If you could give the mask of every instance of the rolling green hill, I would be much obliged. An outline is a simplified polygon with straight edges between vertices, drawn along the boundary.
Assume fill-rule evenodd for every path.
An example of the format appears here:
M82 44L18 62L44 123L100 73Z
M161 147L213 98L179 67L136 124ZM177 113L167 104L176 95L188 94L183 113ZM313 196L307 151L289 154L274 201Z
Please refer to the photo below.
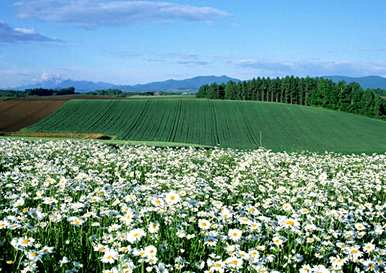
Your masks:
M118 139L131 140L190 143L225 147L242 148L255 148L261 145L265 147L274 150L298 151L302 150L315 151L362 152L386 152L386 122L357 115L318 108L276 103L268 103L240 101L224 101L189 99L137 99L135 100L75 100L66 102L64 106L52 115L24 130L36 132L62 132L101 133L114 136Z

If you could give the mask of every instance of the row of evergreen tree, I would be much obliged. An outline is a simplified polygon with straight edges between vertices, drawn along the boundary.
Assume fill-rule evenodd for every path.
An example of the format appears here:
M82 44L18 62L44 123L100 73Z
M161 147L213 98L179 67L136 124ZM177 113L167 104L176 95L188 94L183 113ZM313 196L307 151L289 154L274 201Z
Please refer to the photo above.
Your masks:
M231 81L225 84L213 84L201 86L196 96L200 98L236 100L253 100L271 102L275 102L313 106L319 106L342 111L386 119L386 100L379 96L375 90L363 89L358 83L352 83L348 84L344 82L335 83L330 80L322 78L313 78L309 77L303 78L288 76L283 78L257 78L247 81L233 82Z

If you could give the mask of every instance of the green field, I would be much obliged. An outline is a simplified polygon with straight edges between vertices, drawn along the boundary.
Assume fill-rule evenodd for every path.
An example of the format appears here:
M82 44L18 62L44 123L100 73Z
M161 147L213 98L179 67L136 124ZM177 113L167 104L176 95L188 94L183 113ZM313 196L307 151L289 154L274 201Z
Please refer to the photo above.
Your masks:
M268 103L237 101L221 101L190 99L136 99L134 100L75 100L67 102L62 108L49 117L26 129L25 131L54 133L59 132L102 133L123 140L152 141L189 143L224 147L243 148L255 148L261 145L272 150L300 151L304 150L313 151L360 152L386 152L386 122L361 116L318 108L274 103Z

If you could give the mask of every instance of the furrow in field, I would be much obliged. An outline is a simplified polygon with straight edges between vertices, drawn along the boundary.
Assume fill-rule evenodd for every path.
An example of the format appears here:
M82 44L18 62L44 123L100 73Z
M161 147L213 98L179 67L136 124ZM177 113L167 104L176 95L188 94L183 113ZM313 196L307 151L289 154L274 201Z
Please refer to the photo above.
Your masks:
M169 141L239 148L255 148L259 146L261 141L264 147L277 150L297 151L301 150L320 151L340 151L349 152L362 151L367 152L386 151L386 122L361 116L318 108L276 103L270 103L184 99L140 99L136 100L93 100L83 100L69 101L59 110L45 119L28 128L30 131L41 132L102 133L116 135L119 139L151 141Z
M143 118L148 111L149 105L150 105L150 101L146 101L141 101L142 105L141 109L137 112L134 119L132 119L132 122L125 128L121 128L126 131L126 133L123 138L126 139L136 139L135 137L137 133L137 126L142 122Z

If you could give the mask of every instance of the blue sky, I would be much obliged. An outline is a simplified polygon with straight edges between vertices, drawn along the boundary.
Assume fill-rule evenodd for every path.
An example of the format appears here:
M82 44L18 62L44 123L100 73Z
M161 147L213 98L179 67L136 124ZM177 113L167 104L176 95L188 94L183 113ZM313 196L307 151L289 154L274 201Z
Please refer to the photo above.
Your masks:
M355 76L374 75L386 76L386 0L365 1L347 0L256 0L176 1L92 0L0 0L0 87L10 87L52 78L100 81L124 84L130 84L169 79L181 79L199 75L225 75L246 79L258 76L273 76L296 75L300 76L341 75Z

